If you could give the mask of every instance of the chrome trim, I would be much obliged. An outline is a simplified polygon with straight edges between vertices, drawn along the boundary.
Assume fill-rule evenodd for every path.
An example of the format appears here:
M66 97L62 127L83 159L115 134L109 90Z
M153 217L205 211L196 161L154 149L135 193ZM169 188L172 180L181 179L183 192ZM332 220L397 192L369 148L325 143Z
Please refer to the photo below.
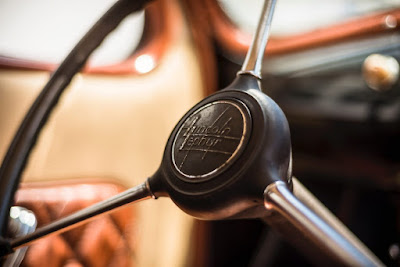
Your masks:
M385 265L360 241L305 188L301 184L295 177L293 181L294 192L298 198L292 193L284 182L278 181L268 186L264 193L264 204L267 209L275 211L282 216L293 225L296 229L304 234L310 240L334 259L348 266L383 266Z
M241 71L238 72L238 75L249 74L261 80L261 71L265 49L269 38L271 25L272 20L276 2L276 0L265 0L263 8L253 40L251 45L248 51L244 62Z
M35 214L31 211L23 207L13 206L10 210L10 216L8 230L8 234L14 237L22 236L33 232L36 228L37 224L37 220ZM17 250L12 254L7 257L4 263L4 267L16 267L20 265L25 256L28 247L24 247Z

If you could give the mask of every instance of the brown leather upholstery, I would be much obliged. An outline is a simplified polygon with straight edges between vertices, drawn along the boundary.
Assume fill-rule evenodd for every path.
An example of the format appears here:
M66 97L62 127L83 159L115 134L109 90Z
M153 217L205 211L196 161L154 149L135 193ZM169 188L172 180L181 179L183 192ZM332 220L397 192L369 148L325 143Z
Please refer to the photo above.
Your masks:
M106 215L101 215L89 222L63 234L51 236L40 240L32 244L27 253L22 266L96 266L132 266L134 254L132 225L133 213L132 207L127 206ZM40 226L109 197L123 191L123 187L113 184L100 182L76 183L67 183L60 184L39 183L24 184L17 194L17 205L25 207L33 211L37 217Z

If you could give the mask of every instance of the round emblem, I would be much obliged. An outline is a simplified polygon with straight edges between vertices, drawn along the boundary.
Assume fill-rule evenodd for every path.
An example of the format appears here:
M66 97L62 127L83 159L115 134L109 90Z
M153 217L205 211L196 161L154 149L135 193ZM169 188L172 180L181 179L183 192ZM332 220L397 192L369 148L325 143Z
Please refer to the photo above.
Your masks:
M249 119L249 113L246 107L240 102L229 100L211 102L203 106L192 113L183 123L177 133L174 140L172 150L172 159L174 166L178 172L187 178L193 179L198 178L208 178L221 172L231 165L242 151L249 134L247 117Z

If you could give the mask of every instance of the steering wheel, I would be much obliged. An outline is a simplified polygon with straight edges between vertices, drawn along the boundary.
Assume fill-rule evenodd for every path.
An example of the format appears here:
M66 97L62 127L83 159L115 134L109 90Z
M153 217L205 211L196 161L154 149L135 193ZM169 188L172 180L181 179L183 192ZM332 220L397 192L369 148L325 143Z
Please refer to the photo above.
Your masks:
M73 77L82 67L91 53L114 28L128 15L142 8L147 1L120 0L100 19L77 45L53 75L32 106L17 132L0 169L0 252L3 257L17 249L45 236L62 232L97 215L129 203L151 198L168 197L185 212L199 219L208 220L260 218L285 235L307 253L312 253L311 259L328 265L383 266L382 262L292 176L290 129L285 115L276 103L261 91L261 67L276 0L266 0L257 30L243 66L236 79L226 88L204 99L187 112L173 130L167 143L161 164L158 170L143 183L111 198L47 225L27 235L12 239L6 239L9 212L12 200L28 157L42 128L61 94Z

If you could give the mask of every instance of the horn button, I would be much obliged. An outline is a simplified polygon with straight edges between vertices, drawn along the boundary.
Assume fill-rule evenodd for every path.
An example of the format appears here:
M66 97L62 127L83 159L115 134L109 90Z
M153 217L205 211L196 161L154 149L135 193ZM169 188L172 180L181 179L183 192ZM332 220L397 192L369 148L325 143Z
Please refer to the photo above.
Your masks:
M283 113L274 101L260 91L258 81L252 78L239 76L231 86L208 97L196 105L182 118L173 131L168 141L160 168L149 181L151 187L159 196L163 195L168 196L182 209L189 214L198 218L211 220L224 218L255 217L265 215L263 192L267 186L277 180L289 183L291 170L290 165L291 153L290 134L287 121ZM254 212L256 207L261 209L263 213ZM245 87L249 90L236 90Z
M202 181L216 176L230 166L241 153L249 137L251 124L249 111L243 103L239 101L229 100L220 100L205 105L194 111L183 123L177 133L174 140L172 150L172 161L175 168L182 176L179 176L183 179L194 181Z

